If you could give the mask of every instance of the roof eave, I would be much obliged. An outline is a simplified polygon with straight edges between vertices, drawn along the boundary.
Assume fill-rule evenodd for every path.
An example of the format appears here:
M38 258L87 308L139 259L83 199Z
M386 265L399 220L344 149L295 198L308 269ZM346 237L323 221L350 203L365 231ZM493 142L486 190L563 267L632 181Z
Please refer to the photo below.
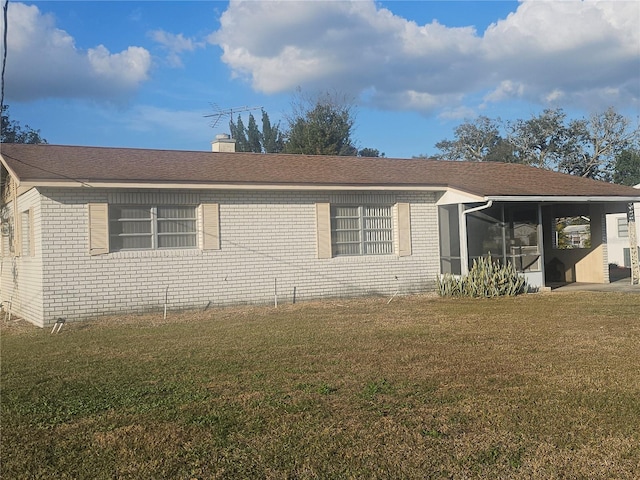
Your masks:
M32 188L44 187L65 188L88 188L151 189L177 189L200 190L262 190L295 191L325 191L329 190L336 191L354 190L359 191L416 191L443 192L448 190L447 186L431 185L417 185L395 184L382 185L376 184L341 184L319 183L315 184L303 183L284 183L218 182L214 183L202 182L166 182L116 181L97 181L78 179L71 180L37 180L23 181L20 185L20 194Z
M624 202L631 203L640 202L640 195L636 196L622 196L600 195L573 195L569 196L561 195L524 195L520 196L516 195L501 195L497 196L486 196L484 200L488 201L490 200L504 202L530 202L553 203L590 202L598 203L619 202Z

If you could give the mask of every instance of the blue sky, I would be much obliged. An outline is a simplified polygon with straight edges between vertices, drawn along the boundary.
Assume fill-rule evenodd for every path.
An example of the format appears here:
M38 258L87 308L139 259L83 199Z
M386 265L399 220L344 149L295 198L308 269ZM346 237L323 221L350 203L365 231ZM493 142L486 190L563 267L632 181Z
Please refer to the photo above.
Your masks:
M455 126L478 115L508 119L527 118L547 108L563 107L570 116L584 117L612 106L636 123L640 113L640 1L472 1L306 1L219 2L203 1L62 1L10 2L5 97L12 119L39 129L49 143L191 150L208 150L215 134L227 132L228 118L212 129L210 115L218 109L247 106L265 108L273 122L284 121L297 87L310 94L319 91L337 91L353 98L357 107L355 138L360 147L376 148L392 158L435 153L435 142L452 137Z

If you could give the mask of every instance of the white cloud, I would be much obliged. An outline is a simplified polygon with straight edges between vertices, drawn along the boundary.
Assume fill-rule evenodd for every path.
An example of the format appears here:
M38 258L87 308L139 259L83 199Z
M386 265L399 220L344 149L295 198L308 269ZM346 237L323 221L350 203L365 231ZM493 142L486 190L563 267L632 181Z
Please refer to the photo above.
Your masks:
M180 135L186 135L194 131L211 131L201 112L167 109L149 105L135 105L123 120L129 130L143 132L154 131L171 131ZM209 135L213 138L213 133Z
M523 0L514 12L493 24L480 34L473 27L451 28L437 22L421 25L400 17L370 1L339 2L327 1L245 2L232 0L220 20L220 29L208 38L223 49L222 59L231 69L233 75L249 82L255 90L266 93L289 91L298 86L308 89L337 88L385 109L411 109L423 112L437 111L445 106L452 112L467 99L473 97L491 103L517 99L545 104L561 100L575 106L594 107L593 103L639 105L640 32L636 25L640 14L640 3L633 1L553 1Z
M151 38L162 46L167 52L167 61L170 66L175 67L182 67L183 65L180 55L186 51L193 51L197 48L203 46L204 44L196 42L189 38L185 38L183 34L172 34L162 30L154 30L149 33L150 38Z
M510 80L503 80L495 89L486 95L484 97L485 102L498 102L514 98L519 98L525 96L525 86L523 83Z
M440 113L437 117L443 120L463 120L477 117L477 112L473 109L468 107L462 106L450 109L448 108L443 109L442 113Z
M71 98L88 97L109 100L120 100L135 92L139 85L147 79L151 65L151 56L145 48L132 46L118 53L112 53L102 44L83 52L76 48L74 39L66 32L55 27L55 18L49 15L42 14L36 6L17 3L11 3L8 12L8 47L6 76L6 95L8 99L22 101L48 97L60 97Z

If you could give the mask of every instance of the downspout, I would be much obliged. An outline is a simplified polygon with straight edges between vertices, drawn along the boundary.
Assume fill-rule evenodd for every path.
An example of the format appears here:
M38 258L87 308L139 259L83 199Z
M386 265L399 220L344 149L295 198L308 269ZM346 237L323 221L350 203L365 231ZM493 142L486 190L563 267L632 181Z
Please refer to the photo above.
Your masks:
M461 255L461 274L464 275L468 274L468 250L467 229L466 216L467 214L483 210L489 208L493 205L493 200L489 200L486 204L466 210L462 210L462 220L460 223L460 239L461 243L460 247Z
M543 219L542 204L539 203L537 207L538 215L538 219L537 236L539 248L540 258L540 265L542 278L541 279L541 287L546 287L546 269L545 265L546 261L544 239L544 226Z

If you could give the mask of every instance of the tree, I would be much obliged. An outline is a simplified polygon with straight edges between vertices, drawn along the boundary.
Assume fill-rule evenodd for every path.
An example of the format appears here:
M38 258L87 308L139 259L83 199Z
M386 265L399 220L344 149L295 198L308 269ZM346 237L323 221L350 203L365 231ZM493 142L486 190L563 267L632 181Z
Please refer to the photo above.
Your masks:
M487 153L483 161L509 163L521 163L517 155L516 156L514 145L508 140L500 137Z
M240 115L238 115L235 125L232 118L230 122L229 128L230 126L231 137L236 140L235 148L237 152L250 152L249 143L247 139L247 132Z
M613 181L616 183L630 186L634 186L640 184L640 150L636 149L628 149L619 153L616 158L613 177Z
M386 157L385 156L385 152L381 153L378 149L368 148L364 148L358 151L358 156L361 157L382 158Z
M280 125L279 123L274 126L272 126L268 115L266 111L262 110L262 145L264 153L281 153L284 149L284 141L282 132L280 130Z
M541 115L533 116L527 120L518 120L507 124L507 137L509 142L513 147L513 152L517 162L538 167L551 169L556 167L570 148L569 131L565 126L565 114L562 109L546 109Z
M240 115L238 115L236 124L231 120L229 125L232 138L236 139L236 148L236 152L270 153L278 153L284 150L284 144L283 135L278 124L272 126L267 113L262 109L262 131L260 131L254 117L250 112L247 127L245 127Z
M562 109L546 110L541 114L526 120L519 120L503 125L499 119L492 119L482 116L473 121L466 121L454 130L455 139L438 142L435 146L442 152L435 157L447 160L496 161L526 164L542 168L554 169L574 175L610 181L615 173L618 155L638 144L640 137L640 130L631 128L628 119L616 112L612 107L604 112L595 114L587 119L574 119L567 124L565 114ZM501 126L506 132L505 137L501 133Z
M288 153L323 155L332 155L353 156L357 155L358 150L352 142L351 135L354 124L353 107L344 97L326 92L314 98L305 97L300 94L297 100L293 105L293 112L288 118L289 129L286 135L285 150Z
M500 144L501 139L499 127L499 120L494 120L484 116L481 116L472 121L467 121L457 127L454 131L455 140L442 140L434 146L443 153L436 155L436 158L447 160L485 161L490 152L495 151L496 147Z
M559 167L561 171L580 176L605 180L611 180L614 173L616 157L625 150L630 148L638 142L639 131L631 129L628 119L616 112L612 107L604 112L592 115L589 119L573 120L569 126L570 148L566 155L560 162Z
M247 130L247 141L248 151L256 153L262 153L262 135L258 129L255 119L250 112Z
M20 125L19 121L11 120L9 116L9 105L2 106L1 118L0 139L1 143L17 143L34 144L47 143L46 139L42 138L40 134L40 130L34 130L29 125L25 125L24 130Z

